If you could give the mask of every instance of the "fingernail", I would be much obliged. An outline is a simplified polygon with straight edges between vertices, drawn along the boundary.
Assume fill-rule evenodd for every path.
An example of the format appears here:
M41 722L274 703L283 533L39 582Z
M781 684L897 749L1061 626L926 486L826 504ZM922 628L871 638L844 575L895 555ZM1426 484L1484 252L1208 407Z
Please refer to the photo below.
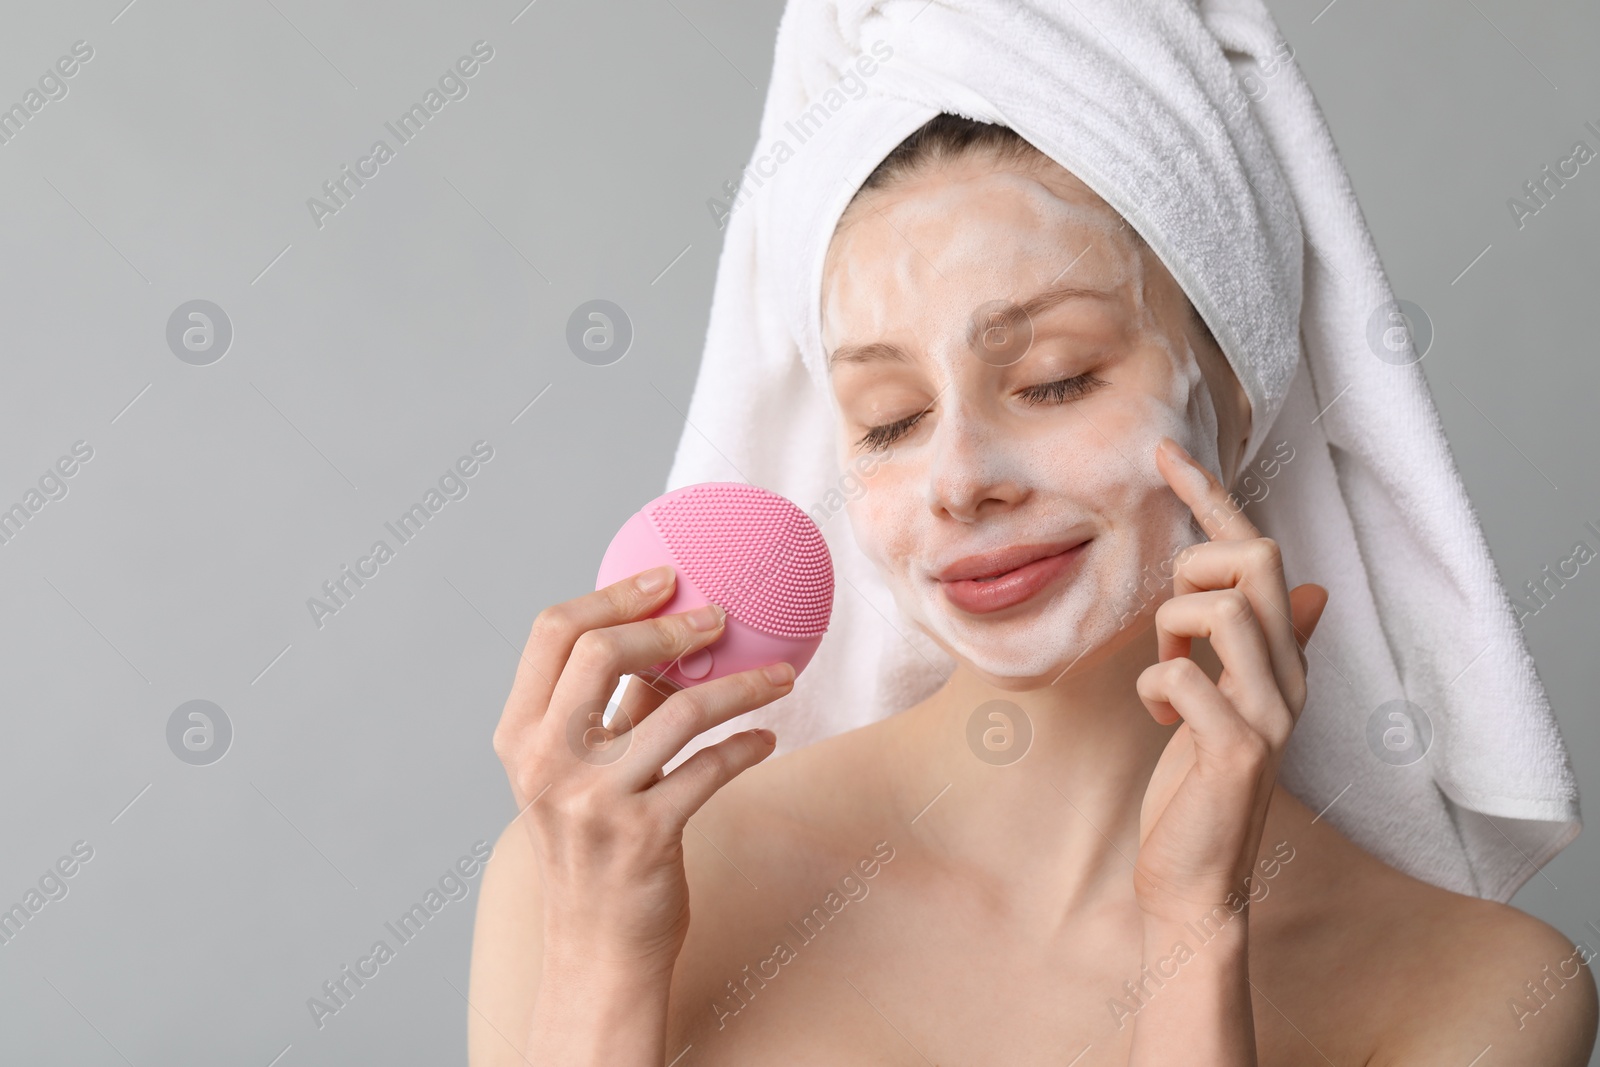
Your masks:
M707 604L688 613L687 620L692 628L699 631L708 631L717 628L722 622L725 616L723 609L719 606L714 604Z
M765 676L773 685L786 685L795 678L792 666L785 661L767 666L762 670Z
M648 594L658 592L666 586L674 573L670 565L662 565L643 572L636 580L639 590Z
M750 732L758 737L769 745L775 743L775 735L773 731L765 728L756 728L750 731Z
M1167 436L1163 436L1160 443L1160 447L1168 452L1168 454L1178 458L1187 459L1191 458L1186 450L1173 439Z

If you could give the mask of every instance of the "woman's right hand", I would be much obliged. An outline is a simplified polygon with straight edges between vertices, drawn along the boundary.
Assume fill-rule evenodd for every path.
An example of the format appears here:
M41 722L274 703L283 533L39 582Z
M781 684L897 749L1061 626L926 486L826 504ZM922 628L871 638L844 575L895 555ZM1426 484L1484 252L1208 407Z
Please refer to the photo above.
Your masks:
M722 635L726 614L717 605L647 619L670 597L676 578L671 566L662 566L543 610L536 619L494 738L494 749L504 765L537 861L542 882L545 970L626 971L635 979L653 976L667 981L687 933L690 910L681 839L688 820L718 789L774 751L771 731L747 730L698 751L667 775L661 770L690 740L705 730L790 692L795 674L787 662L725 676L678 691L636 673L710 644ZM610 725L601 725L608 700L625 674L635 674ZM652 575L662 584L647 588Z

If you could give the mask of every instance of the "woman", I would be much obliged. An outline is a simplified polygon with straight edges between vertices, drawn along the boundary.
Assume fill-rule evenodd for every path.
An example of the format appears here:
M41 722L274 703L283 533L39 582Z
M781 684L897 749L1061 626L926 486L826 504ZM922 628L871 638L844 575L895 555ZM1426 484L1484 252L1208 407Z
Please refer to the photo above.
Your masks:
M1251 417L1235 378L1166 268L1100 198L1047 158L965 120L934 120L847 211L830 248L824 319L842 421L840 449L899 447L850 514L886 576L938 601L930 631L960 664L942 690L903 713L770 761L771 735L735 733L662 777L658 769L697 733L788 692L755 669L665 698L635 680L619 715L635 735L621 759L588 764L566 746L566 711L607 694L617 677L716 640L684 616L640 620L670 594L626 582L547 609L537 620L495 741L524 814L506 829L484 879L472 978L474 1064L660 1064L706 1064L1075 1062L1223 1064L1466 1064L1489 1044L1500 1064L1585 1064L1594 1036L1594 985L1586 969L1523 1030L1505 1001L1572 951L1557 931L1512 908L1434 888L1369 857L1275 782L1276 763L1304 699L1302 648L1326 600L1315 584L1286 591L1276 545L1231 508L1223 483L1188 453L1216 456L1232 481ZM1071 297L1031 313L1032 347L1020 360L975 356L964 315L992 291L1046 291L1066 249L1086 248ZM1020 707L1033 731L1027 759L999 766L972 758L965 720L997 698ZM1176 551L1176 594L1130 623L1107 592ZM900 357L861 352L899 323L922 323ZM1210 541L1190 548L1189 515L1210 528ZM959 576L1008 566L1012 573L991 583Z
M1251 406L1228 361L1164 263L1103 198L1009 129L941 115L912 136L865 181L832 234L823 275L822 317L842 465L863 451L894 451L850 509L851 530L907 612L958 664L942 689L901 713L773 759L770 731L738 732L661 772L696 735L790 692L792 672L748 671L667 696L634 679L615 722L622 754L587 760L565 741L572 710L605 698L620 677L715 641L721 619L649 615L673 587L625 582L548 608L537 618L495 739L521 813L502 835L482 886L471 983L472 1063L1185 1064L1585 1064L1595 1036L1595 984L1581 964L1534 1014L1507 1006L1574 953L1556 930L1510 907L1430 886L1368 855L1276 782L1277 766L1306 696L1305 646L1327 601L1321 586L1286 588L1280 552L1227 497L1251 432ZM1167 562L1172 595L1129 609L1119 592ZM1018 729L1032 734L1023 757L991 756Z

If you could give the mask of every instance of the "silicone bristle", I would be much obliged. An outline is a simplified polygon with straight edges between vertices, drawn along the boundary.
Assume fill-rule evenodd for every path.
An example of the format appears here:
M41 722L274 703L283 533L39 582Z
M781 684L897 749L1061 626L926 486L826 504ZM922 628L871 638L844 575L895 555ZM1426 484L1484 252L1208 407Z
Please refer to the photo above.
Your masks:
M701 483L668 495L646 509L648 518L676 564L705 596L725 609L729 615L758 630L779 636L808 637L824 633L830 617L834 585L833 567L826 544L814 521L787 498L753 485L734 483Z

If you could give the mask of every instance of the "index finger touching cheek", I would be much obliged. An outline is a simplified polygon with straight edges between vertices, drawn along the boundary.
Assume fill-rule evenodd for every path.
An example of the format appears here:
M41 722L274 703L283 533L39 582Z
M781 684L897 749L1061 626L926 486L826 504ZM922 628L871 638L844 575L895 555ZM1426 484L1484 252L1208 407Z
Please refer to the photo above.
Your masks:
M1243 513L1242 508L1214 474L1202 466L1180 445L1169 437L1164 437L1156 450L1157 467L1179 498L1189 506L1201 528L1210 540L1248 540L1260 537L1260 533Z

